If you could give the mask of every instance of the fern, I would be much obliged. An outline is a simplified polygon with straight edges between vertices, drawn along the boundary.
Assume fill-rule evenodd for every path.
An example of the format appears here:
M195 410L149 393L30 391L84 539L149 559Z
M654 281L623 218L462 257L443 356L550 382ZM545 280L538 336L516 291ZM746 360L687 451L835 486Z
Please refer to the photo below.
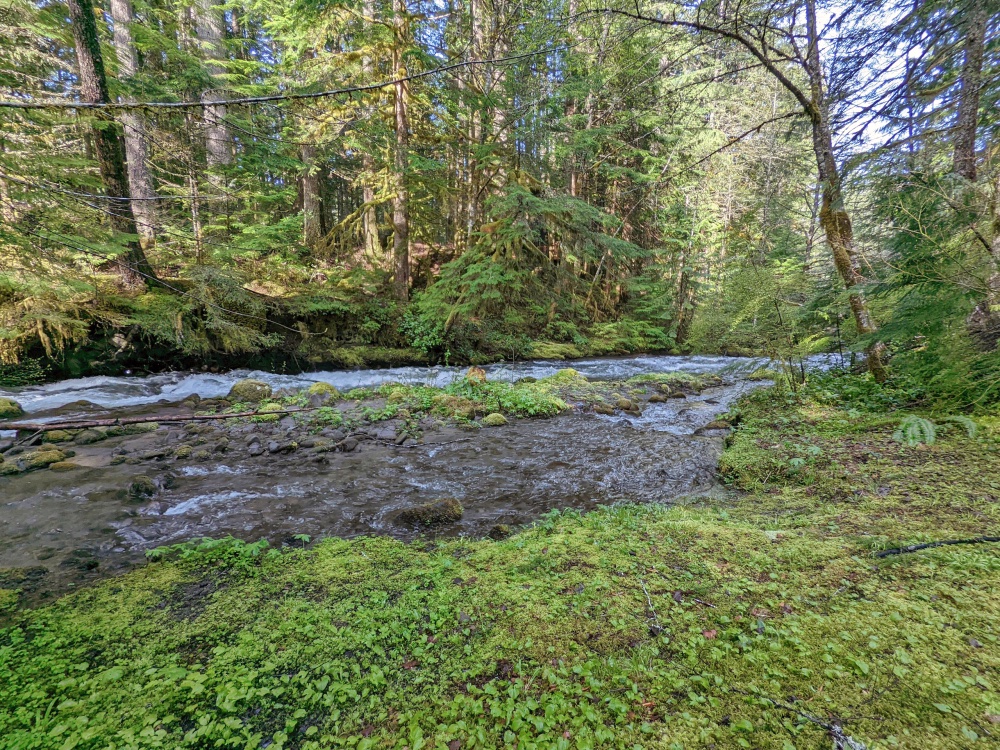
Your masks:
M969 438L975 438L978 431L978 425L973 420L966 416L960 415L945 417L944 421L956 424L964 428L966 433Z
M901 422L894 432L893 437L896 441L904 444L910 447L914 447L922 443L930 445L936 441L937 429L933 422L925 418L914 415L907 415Z

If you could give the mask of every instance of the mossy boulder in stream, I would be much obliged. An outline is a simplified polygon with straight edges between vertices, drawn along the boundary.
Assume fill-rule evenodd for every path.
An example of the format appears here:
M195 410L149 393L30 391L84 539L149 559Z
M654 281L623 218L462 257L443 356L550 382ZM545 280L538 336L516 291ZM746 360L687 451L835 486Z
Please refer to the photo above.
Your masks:
M157 490L155 482L149 477L145 475L138 475L133 477L127 489L128 498L134 501L140 501L153 496Z
M43 445L38 449L24 453L12 459L0 464L0 475L27 472L47 467L57 462L66 461L68 454L50 445Z
M328 400L338 400L342 398L340 391L335 387L328 383L320 381L311 385L306 391L309 396L321 396Z
M504 415L495 411L482 419L483 426L494 427L506 425L508 422Z
M104 431L93 429L85 429L75 435L75 442L80 445L92 444L103 440L108 437Z
M404 509L396 517L397 522L403 524L429 527L456 522L462 518L464 510L459 501L453 498L446 498L437 501Z
M0 420L13 419L23 416L24 412L19 403L9 398L0 398Z
M254 379L244 379L238 381L233 385L226 398L232 402L239 402L258 403L272 396L272 389L270 385L262 381Z

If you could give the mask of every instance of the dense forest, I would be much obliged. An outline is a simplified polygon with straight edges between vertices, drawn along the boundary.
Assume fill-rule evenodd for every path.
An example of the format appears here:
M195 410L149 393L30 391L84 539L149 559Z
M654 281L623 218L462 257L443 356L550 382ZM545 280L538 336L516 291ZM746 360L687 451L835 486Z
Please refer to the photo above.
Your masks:
M0 371L9 385L39 377L199 364L255 363L280 368L576 356L640 351L764 353L790 363L813 351L861 351L878 380L890 367L933 383L938 393L967 403L997 399L1000 286L1000 20L992 0L615 4L567 0L349 0L337 2L123 0L11 1L0 11L0 259Z

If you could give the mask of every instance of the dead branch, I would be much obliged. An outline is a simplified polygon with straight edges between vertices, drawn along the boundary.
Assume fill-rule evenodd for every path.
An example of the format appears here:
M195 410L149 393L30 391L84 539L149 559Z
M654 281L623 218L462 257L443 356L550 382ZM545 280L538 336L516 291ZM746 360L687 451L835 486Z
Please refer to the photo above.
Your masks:
M877 553L875 557L883 558L895 555L910 553L925 549L943 546L987 543L994 542L1000 542L1000 537L996 536L981 536L976 538L947 540L889 549Z

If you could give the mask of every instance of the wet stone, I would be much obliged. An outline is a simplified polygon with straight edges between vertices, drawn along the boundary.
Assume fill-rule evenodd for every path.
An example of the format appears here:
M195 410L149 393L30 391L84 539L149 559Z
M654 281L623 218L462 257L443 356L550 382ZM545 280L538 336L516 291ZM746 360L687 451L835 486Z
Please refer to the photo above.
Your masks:
M128 497L133 500L143 500L151 497L156 494L157 488L156 484L150 477L143 475L138 475L133 477L127 488Z

